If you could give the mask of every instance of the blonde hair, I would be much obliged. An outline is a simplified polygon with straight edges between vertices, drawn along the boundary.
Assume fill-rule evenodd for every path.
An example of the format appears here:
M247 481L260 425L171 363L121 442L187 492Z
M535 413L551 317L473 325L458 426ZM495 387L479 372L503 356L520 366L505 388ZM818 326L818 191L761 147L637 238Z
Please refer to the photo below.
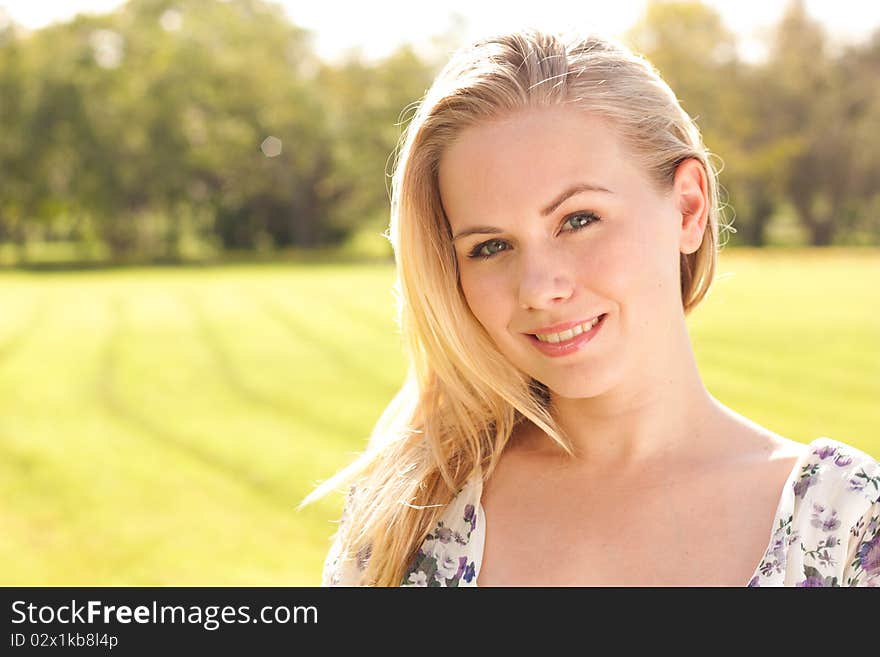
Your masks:
M700 161L708 177L709 221L699 250L680 257L682 306L686 315L704 298L713 280L719 243L719 202L716 175L697 126L651 64L616 40L593 34L567 37L531 28L480 40L455 52L428 90L405 131L393 174L389 237L395 253L397 316L409 369L405 382L378 420L362 455L306 496L299 508L346 484L350 490L332 550L342 562L356 563L361 585L398 586L421 545L447 505L473 475L489 479L516 424L528 418L571 455L571 445L550 414L548 388L514 367L501 353L469 310L461 290L449 226L441 205L437 175L441 155L462 129L525 108L567 104L610 121L659 190L669 189L678 165L689 157Z

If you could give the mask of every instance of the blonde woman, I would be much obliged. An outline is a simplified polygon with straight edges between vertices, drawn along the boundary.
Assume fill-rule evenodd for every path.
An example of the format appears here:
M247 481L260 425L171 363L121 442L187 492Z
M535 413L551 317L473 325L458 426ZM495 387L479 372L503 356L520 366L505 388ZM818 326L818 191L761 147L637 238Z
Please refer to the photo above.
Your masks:
M301 506L341 487L350 492L323 571L323 585L416 586L849 586L880 585L880 463L861 450L824 436L805 444L777 435L722 405L702 384L684 319L710 290L720 243L717 177L697 127L652 66L613 39L525 30L482 40L456 52L427 92L405 134L394 174L390 234L396 257L398 319L410 368L408 378L377 424L360 458L310 493Z

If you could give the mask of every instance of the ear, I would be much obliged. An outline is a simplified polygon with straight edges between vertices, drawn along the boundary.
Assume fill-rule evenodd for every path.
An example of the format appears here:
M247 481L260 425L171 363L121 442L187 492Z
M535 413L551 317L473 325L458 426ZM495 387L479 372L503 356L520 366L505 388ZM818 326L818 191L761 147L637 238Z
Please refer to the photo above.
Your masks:
M679 164L674 177L673 193L676 205L681 217L680 249L681 253L688 254L695 252L700 247L708 221L709 201L708 180L704 169L700 161L694 158L689 158Z

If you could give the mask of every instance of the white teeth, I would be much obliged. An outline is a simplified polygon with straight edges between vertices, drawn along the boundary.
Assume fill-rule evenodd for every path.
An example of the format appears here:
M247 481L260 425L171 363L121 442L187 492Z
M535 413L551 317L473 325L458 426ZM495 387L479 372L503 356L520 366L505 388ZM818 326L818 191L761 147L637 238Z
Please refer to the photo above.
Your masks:
M591 321L576 326L560 333L535 335L541 342L557 343L569 340L578 335L592 328L599 320L601 316Z

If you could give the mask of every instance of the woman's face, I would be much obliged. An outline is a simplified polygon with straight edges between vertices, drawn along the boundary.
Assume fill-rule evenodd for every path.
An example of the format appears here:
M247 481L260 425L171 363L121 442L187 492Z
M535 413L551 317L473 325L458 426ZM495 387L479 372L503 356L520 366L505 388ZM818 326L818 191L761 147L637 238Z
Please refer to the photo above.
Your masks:
M563 397L591 397L628 382L657 385L675 374L672 354L677 354L686 331L681 301L679 255L698 249L708 213L704 170L695 159L678 166L674 188L667 194L657 192L608 124L567 107L524 110L505 119L467 128L444 154L439 167L440 194L454 240L461 287L471 311L501 351L513 364ZM605 314L591 338L559 357L541 351L533 336L540 328L593 318ZM558 202L563 193L577 185L591 186Z

